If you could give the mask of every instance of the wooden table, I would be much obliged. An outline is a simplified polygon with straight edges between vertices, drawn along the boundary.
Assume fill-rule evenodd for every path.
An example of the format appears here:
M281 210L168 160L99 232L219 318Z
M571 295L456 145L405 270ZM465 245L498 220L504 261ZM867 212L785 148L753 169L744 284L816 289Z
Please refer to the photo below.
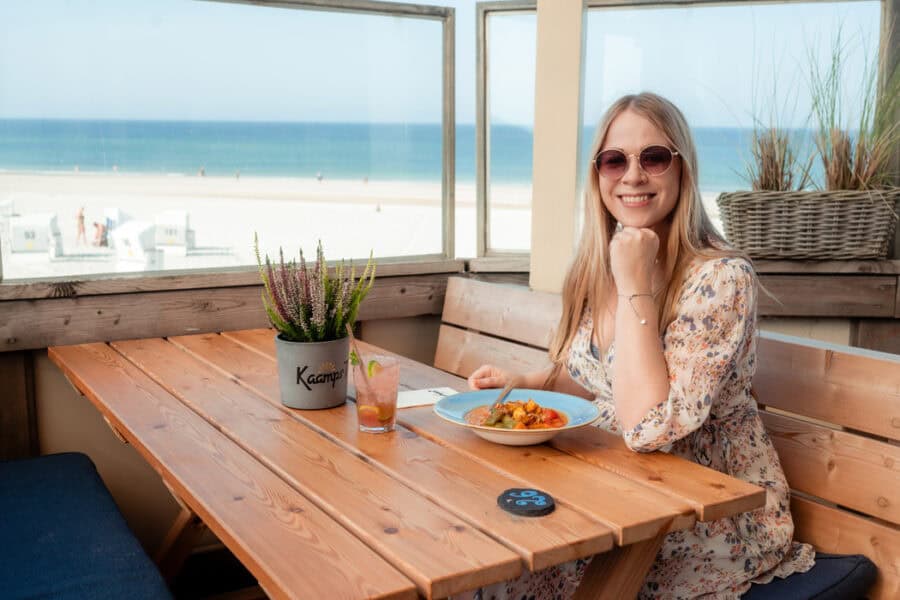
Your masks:
M598 553L578 596L620 598L634 596L667 532L764 506L764 490L665 453L637 454L627 449L619 438L591 426L561 435L550 444L512 448L489 443L436 417L430 406L400 410L397 431L383 435L359 434L353 403L325 411L295 411L280 405L272 330L249 331L54 347L48 353L75 386L91 400L115 430L156 469L184 508L167 538L160 560L163 571L177 568L203 522L237 555L271 597L414 597L439 598L519 576L526 569L535 570ZM540 518L515 517L499 509L495 499L505 488L536 486L557 499L557 511ZM465 380L401 357L401 387L408 390L446 385L464 391Z

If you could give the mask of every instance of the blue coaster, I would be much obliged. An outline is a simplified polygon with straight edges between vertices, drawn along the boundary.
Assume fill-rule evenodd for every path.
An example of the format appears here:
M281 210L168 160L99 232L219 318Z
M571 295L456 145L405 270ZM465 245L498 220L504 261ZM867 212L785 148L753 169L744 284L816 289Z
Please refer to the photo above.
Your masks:
M527 488L512 488L504 491L497 499L498 506L509 513L521 516L533 517L542 516L552 513L555 509L555 501L548 493L539 490Z

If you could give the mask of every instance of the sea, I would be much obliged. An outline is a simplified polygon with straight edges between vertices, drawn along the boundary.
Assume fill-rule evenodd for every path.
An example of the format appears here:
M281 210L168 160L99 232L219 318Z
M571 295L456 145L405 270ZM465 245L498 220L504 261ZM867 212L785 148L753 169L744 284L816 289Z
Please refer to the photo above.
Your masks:
M233 176L325 178L348 180L390 180L441 181L442 128L437 124L253 122L0 119L0 172L83 172ZM752 133L751 129L698 127L693 129L700 162L700 186L702 191L749 189L744 177ZM490 127L490 181L497 183L530 184L532 169L532 130L528 127L498 124ZM456 181L473 182L475 178L475 127L471 124L456 125ZM594 129L586 127L583 133L583 156L587 156Z

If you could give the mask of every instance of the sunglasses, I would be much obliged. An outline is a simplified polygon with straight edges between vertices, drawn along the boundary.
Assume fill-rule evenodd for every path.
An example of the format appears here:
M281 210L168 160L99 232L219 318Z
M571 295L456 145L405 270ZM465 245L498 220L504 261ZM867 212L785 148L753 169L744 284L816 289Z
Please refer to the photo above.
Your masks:
M659 176L663 174L670 168L674 157L680 153L660 144L644 147L637 156L640 168L650 176ZM635 154L628 154L618 149L609 149L598 153L593 162L598 173L605 178L616 179L620 178L627 172L630 157L635 157Z

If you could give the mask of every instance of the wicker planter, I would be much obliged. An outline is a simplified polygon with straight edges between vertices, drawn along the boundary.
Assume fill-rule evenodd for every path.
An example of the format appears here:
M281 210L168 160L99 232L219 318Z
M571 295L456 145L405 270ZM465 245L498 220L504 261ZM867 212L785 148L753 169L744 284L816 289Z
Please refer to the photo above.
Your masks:
M819 191L781 192L763 191L722 193L717 200L727 239L736 247L744 251L752 258L767 259L839 260L856 259L884 259L890 250L897 223L897 214L900 209L900 187L886 190L860 191Z

